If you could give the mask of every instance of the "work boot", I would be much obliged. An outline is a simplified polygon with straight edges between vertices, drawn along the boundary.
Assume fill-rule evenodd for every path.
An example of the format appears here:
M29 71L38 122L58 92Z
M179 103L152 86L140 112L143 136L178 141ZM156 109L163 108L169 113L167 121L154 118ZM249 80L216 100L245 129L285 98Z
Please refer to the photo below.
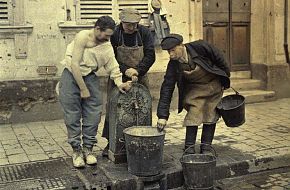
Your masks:
M77 168L81 168L85 166L85 164L84 160L83 155L80 149L74 149L73 152L72 156L73 166Z
M200 153L205 154L214 154L211 151L211 146L214 136L216 125L217 124L204 124L203 127L201 139L201 144L202 142L200 149Z
M87 164L89 165L93 165L97 164L97 158L94 156L92 152L92 148L84 147L83 149L83 153Z
M195 153L195 149L194 145L196 141L197 132L198 128L197 126L187 126L186 129L185 145L184 150L185 154L193 154ZM189 148L190 147L192 148Z
M102 152L102 156L104 157L108 157L109 146L109 142Z

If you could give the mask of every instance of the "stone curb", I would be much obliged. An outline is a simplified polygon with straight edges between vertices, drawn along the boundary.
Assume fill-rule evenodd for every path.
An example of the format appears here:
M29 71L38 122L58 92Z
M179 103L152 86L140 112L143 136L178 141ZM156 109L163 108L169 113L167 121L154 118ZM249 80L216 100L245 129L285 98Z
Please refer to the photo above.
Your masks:
M283 155L276 155L268 157L263 157L246 160L234 162L227 164L221 164L217 166L216 171L216 180L219 180L227 178L236 177L253 173L290 166L290 154L285 154ZM105 167L99 166L104 172L111 182L109 185L111 190L143 190L144 186L139 178L133 175L127 174L122 176L126 178L119 178L115 175L111 173L114 171L108 171ZM166 172L167 178L167 183L168 189L174 189L183 186L183 177L181 164L175 160L173 163L169 163L165 164L164 169L165 174ZM122 172L126 172L126 168L124 164L124 171Z

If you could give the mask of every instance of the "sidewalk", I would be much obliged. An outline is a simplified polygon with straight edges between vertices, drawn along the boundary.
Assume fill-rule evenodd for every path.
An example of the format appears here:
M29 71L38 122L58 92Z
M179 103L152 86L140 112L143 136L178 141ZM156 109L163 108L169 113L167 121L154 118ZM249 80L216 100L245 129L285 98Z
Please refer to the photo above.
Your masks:
M276 169L274 170L256 173L244 176L242 176L234 178L228 178L217 182L217 186L221 188L223 190L259 190L263 189L282 190L289 190L290 188L290 168L279 168L281 169Z
M215 138L213 143L218 155L218 167L223 172L219 174L220 179L227 177L237 176L262 170L290 166L290 98L271 102L252 104L246 105L246 123L242 126L238 128L227 128L221 119L218 123ZM26 124L0 125L0 165L3 165L56 158L61 158L68 157L72 152L71 148L66 142L66 129L61 119L56 121L27 123ZM165 158L173 162L177 163L179 158L181 157L185 133L185 129L182 124L185 113L178 114L175 110L171 114L166 131L165 154ZM102 138L100 134L102 130L103 123L101 123L97 134L98 143L94 149L95 155L101 155L101 151L106 145L106 140ZM153 113L153 126L156 122L156 113ZM198 131L198 140L200 143L200 136L201 130Z

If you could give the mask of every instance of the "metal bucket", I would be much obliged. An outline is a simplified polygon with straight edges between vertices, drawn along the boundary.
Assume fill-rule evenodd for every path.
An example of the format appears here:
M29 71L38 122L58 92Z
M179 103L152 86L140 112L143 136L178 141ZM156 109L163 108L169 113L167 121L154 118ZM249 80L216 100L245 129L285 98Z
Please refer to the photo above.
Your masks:
M237 94L230 95L223 97L221 101L217 106L217 110L218 112L222 117L227 127L236 127L240 126L245 123L245 97L241 95L235 90L233 89L236 93Z
M195 145L191 146L185 150L180 160L181 164L182 164L184 180L184 186L186 190L206 190L213 189L214 187L215 174L216 162L216 152L211 145L205 144L201 144L210 147L209 150L213 153L211 154L186 154L187 151L195 146Z
M144 126L140 127L132 127L124 129L123 131L125 138L126 150L128 166L128 171L132 174L138 176L150 176L157 175L160 173L162 166L163 154L163 150L165 134L164 132L158 132L157 128Z

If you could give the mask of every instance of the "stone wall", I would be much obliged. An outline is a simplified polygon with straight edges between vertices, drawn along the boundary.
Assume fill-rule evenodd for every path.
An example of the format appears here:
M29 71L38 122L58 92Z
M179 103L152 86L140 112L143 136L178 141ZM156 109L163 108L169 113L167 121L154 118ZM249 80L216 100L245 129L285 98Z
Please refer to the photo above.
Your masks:
M42 120L58 119L62 117L61 110L54 91L54 87L59 78L63 68L59 63L63 58L67 43L71 41L77 31L91 28L91 26L79 26L73 21L66 21L66 6L72 6L72 0L25 0L15 6L19 11L16 15L22 22L15 21L18 33L13 33L14 29L7 27L4 32L0 32L0 90L1 94L0 103L0 123L19 122ZM194 16L195 12L200 15L200 11L191 10L190 4L196 7L195 2L184 0L164 0L164 5L168 12L167 18L172 32L183 34L185 43L199 35L198 30L192 33L191 29L195 29L199 27L189 22L194 22L189 15ZM157 59L150 71L151 81L158 81L152 86L155 102L159 96L159 91L168 60L167 52L156 49ZM102 87L105 92L107 77L103 69L97 73L102 79ZM18 58L17 53L18 49L25 49L25 56ZM25 30L25 36L20 39L17 35L21 30ZM24 28L29 25L29 32ZM75 20L73 14L71 19Z
M17 2L16 6L19 12L14 18L15 24L19 27L4 29L1 25L0 34L0 91L2 95L0 101L0 122L15 122L61 118L61 114L57 99L54 93L54 86L59 78L63 68L59 63L62 59L65 51L66 45L74 36L77 31L90 28L90 26L79 26L73 21L66 21L66 8L72 0L22 0ZM278 0L252 0L251 37L251 56L252 78L262 79L264 89L275 90L279 97L290 96L289 89L290 74L289 73L289 66L285 61L283 46L284 1ZM202 0L162 0L168 12L167 18L171 28L171 32L183 34L185 43L186 42L202 38ZM155 63L149 72L151 80L155 82L151 90L156 103L159 96L159 91L168 60L168 53L156 48L157 58ZM102 78L102 85L105 89L106 83L106 73L102 70L98 73ZM290 28L287 34L290 42ZM24 8L20 9L20 5Z
M289 64L285 62L284 43L284 1L276 0L252 0L251 36L251 57L252 77L256 79L260 79L263 83L264 88L268 90L274 90L278 97L290 97L290 88L289 84L290 80ZM290 28L288 31L288 40L290 43ZM290 10L290 6L287 8ZM290 14L289 19L290 21Z
M0 33L0 64L2 69L0 71L0 81L32 79L42 79L48 76L42 76L37 72L38 66L57 66L56 78L60 75L62 68L59 62L63 57L67 43L73 38L74 33L82 29L86 29L89 27L79 27L73 22L64 22L66 19L66 13L65 9L66 4L65 0L24 0L24 15L25 19L24 24L29 24L33 25L32 33L28 34L27 41L23 41L24 45L22 46L27 46L27 57L23 59L17 59L15 55L15 43L15 39L8 39ZM164 5L168 12L167 18L172 32L182 34L184 37L184 41L187 42L195 38L197 39L201 38L200 34L203 33L194 25L195 19L189 19L195 16L195 12L200 13L199 9L195 10L196 5L193 2L185 0L180 1L176 0L164 0ZM157 60L151 70L152 72L157 71L165 71L166 66L168 59L167 53L157 50ZM72 25L69 32L59 26L61 23ZM101 76L106 73L101 72ZM197 5L201 6L201 2ZM189 10L191 11L189 15Z
M47 77L45 76L40 76L37 71L39 66L55 66L59 68L59 61L62 59L65 47L65 41L62 34L61 34L58 26L58 22L64 19L65 15L64 4L66 3L62 0L25 0L24 9L25 24L32 24L33 26L32 33L28 34L27 40L24 40L22 44L16 47L15 44L15 39L6 39L2 36L0 40L1 47L0 52L0 56L2 56L1 64L0 77L0 81L17 80L21 80L42 79ZM27 58L17 59L15 56L15 48L20 48L23 46L27 46Z

